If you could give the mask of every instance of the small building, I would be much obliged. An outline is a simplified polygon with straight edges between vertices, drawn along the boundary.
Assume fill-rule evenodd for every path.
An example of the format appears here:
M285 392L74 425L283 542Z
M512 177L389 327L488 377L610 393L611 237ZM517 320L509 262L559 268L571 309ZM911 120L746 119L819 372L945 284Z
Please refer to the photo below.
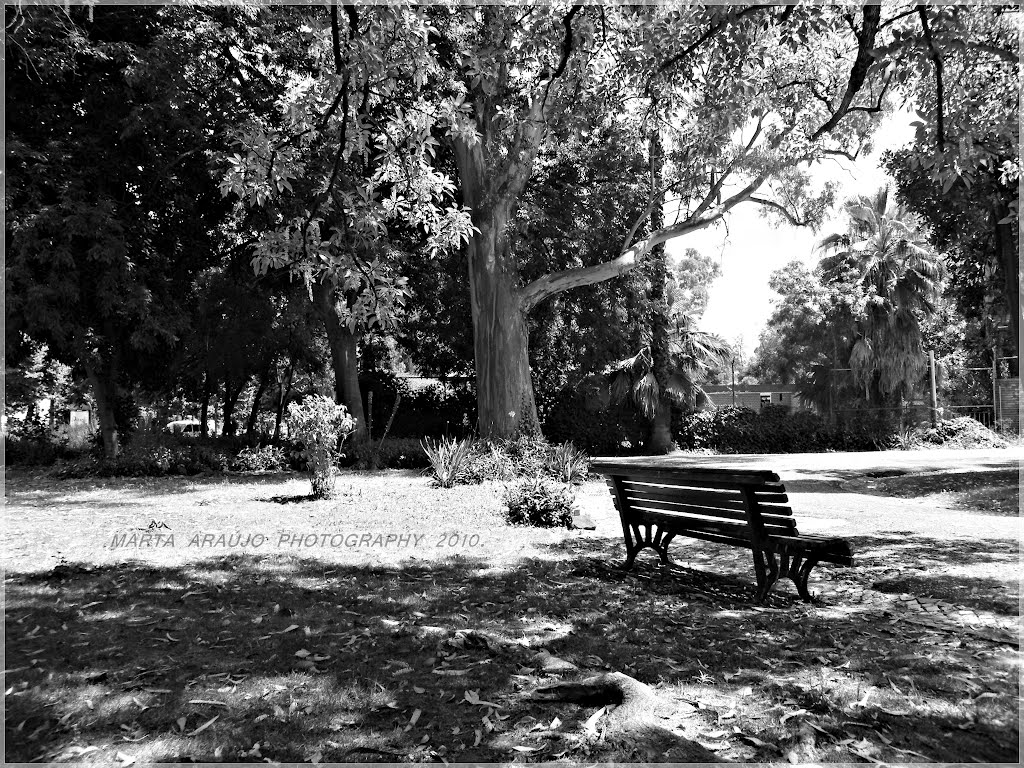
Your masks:
M743 407L756 411L769 405L788 407L791 411L810 410L810 406L801 398L795 385L750 383L731 385L706 385L702 387L708 398L708 407L716 408L734 406Z

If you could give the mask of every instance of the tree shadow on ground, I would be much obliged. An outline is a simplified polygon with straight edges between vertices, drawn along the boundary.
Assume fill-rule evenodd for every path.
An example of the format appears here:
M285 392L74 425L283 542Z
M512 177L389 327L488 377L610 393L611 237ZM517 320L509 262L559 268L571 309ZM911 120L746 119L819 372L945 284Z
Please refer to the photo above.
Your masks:
M458 631L478 630L541 646L584 672L619 671L655 687L667 705L664 726L703 743L724 759L768 762L794 755L811 760L908 760L908 750L932 762L1015 762L1019 756L1016 717L1017 673L1010 650L985 640L881 622L869 606L800 603L790 587L756 606L748 553L696 544L679 567L664 569L644 558L632 574L617 570L622 545L613 539L575 538L551 547L553 556L500 569L472 558L396 567L347 566L290 557L236 556L165 569L134 563L103 567L66 564L44 574L7 573L7 759L19 761L135 758L139 761L425 761L594 760L602 757L600 741L576 738L595 709L574 704L530 701L526 694L550 678L532 647L492 647Z

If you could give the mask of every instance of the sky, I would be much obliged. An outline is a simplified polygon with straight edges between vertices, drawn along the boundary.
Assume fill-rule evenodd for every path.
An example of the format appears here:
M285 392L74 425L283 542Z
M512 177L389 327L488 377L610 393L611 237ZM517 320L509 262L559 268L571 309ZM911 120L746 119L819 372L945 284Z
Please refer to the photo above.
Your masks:
M700 328L733 342L742 336L742 345L747 356L751 356L772 309L772 301L777 295L767 286L770 274L795 259L812 266L821 255L815 253L815 244L830 233L844 231L845 219L835 208L820 232L786 225L777 227L762 216L757 205L744 203L734 209L725 223L670 242L666 248L670 260L691 246L719 263L723 273L712 285L707 309L700 323ZM908 113L901 111L885 117L875 134L873 152L853 162L845 160L827 161L811 169L812 176L822 183L829 180L838 181L837 204L854 195L872 193L890 180L879 165L881 155L885 150L898 148L912 141L914 134Z

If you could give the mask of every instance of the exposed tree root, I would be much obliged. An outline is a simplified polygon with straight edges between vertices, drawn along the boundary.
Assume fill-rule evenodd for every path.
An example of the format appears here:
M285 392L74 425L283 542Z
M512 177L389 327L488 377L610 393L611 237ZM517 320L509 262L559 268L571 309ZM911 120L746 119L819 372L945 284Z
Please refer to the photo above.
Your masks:
M660 699L650 687L634 678L618 672L598 674L577 682L562 682L540 688L531 697L539 701L566 701L588 706L606 706L611 710L596 724L599 734L593 746L600 752L610 751L618 760L640 759L653 762L722 762L713 753L700 745L676 734L660 725L656 713Z

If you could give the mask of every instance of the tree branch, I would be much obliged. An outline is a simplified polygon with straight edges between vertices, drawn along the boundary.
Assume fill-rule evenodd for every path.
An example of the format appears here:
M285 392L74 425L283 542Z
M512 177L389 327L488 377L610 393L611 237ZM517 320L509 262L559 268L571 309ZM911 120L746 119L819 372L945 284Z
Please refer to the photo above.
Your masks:
M863 8L863 22L860 30L855 32L858 42L858 51L848 81L846 90L838 108L826 122L810 137L812 141L833 130L849 111L854 98L864 84L869 69L875 58L873 51L880 21L881 5L866 4Z
M596 283L624 274L639 265L655 246L668 241L705 228L722 219L727 212L740 203L750 199L765 181L766 177L757 177L754 181L731 197L712 215L699 218L691 217L683 221L664 227L623 251L614 259L599 264L559 271L542 276L524 287L520 293L521 307L526 312L548 297L566 290Z
M577 13L583 9L582 5L577 4L572 7L563 19L564 34L562 42L560 61L553 73L547 79L541 104L541 110L545 107L549 96L551 87L555 80L563 75L567 66L568 60L572 52L573 40L572 22Z
M945 146L944 123L944 97L943 64L933 40L927 18L926 7L920 3L917 8L921 23L924 36L929 48L935 68L937 110L936 117L936 148L938 152L942 152Z
M791 212L783 205L776 201L751 195L748 201L767 207L771 208L780 212L795 226L800 227L809 226L810 222L802 220Z

